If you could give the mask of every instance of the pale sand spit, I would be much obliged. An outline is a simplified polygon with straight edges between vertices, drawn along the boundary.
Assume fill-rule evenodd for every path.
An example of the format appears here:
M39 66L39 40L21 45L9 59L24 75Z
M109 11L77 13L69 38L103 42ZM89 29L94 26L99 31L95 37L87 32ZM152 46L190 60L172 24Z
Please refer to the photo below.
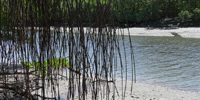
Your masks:
M171 37L175 36L174 33L181 37L186 38L200 38L200 28L198 27L190 27L186 28L182 28L166 29L161 29L157 28L153 29L145 28L129 28L129 32L128 29L124 29L124 35L128 35L130 34L132 36L158 36L165 37L163 36Z
M130 34L132 36L157 36L164 37L168 36L166 37L171 37L176 36L172 33L174 33L183 38L200 38L200 28L198 27L188 27L184 28L180 27L164 28L166 27L162 28L140 27L134 27L132 28L115 28L115 30L118 36L119 35L128 35ZM69 33L70 31L70 29L68 28L58 27L56 28L52 26L51 28L50 26L50 30L55 30L61 32ZM98 28L94 28L84 27L84 31L85 33L89 33L91 34L96 33L94 34L98 33ZM73 27L73 31L76 35L78 32L78 35L80 31L77 27ZM110 31L112 30L113 33L113 30L109 28L103 28L103 34L105 30ZM39 30L39 28L38 27L34 27L35 30ZM25 29L29 30L32 28L28 27Z

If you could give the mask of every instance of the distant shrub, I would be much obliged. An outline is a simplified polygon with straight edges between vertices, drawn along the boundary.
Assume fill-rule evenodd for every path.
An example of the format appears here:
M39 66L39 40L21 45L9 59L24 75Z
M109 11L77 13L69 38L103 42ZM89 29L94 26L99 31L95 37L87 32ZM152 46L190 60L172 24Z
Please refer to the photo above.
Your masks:
M199 8L195 8L193 11L194 15L195 16L193 16L196 21L199 21L200 19L200 9Z
M180 19L183 21L186 21L192 18L193 14L186 10L187 11L182 11L178 14Z
M200 15L200 9L199 8L195 8L194 11L195 13L199 13Z

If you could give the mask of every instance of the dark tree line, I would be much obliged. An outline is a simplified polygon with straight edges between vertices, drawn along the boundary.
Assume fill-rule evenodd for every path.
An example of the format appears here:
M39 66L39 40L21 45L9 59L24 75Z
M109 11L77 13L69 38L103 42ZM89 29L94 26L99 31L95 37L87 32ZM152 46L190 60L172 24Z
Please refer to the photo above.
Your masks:
M132 23L143 23L154 22L159 21L166 18L177 18L181 21L190 21L188 20L194 21L198 21L199 23L200 15L200 1L198 0L127 0L127 4L125 9L124 10L126 16L127 14L127 21L131 22ZM123 21L124 19L120 20Z
M125 1L117 0L81 0L82 4L82 12L88 13L92 15L88 16L84 16L83 20L84 26L88 26L89 23L94 22L96 22L93 24L97 24L96 16L101 16L108 20L110 20L111 19L107 19L106 14L111 11L111 14L116 16L112 18L112 20L117 21L121 23L125 23L129 22L131 24L136 24L154 22L159 21L166 18L178 18L178 20L183 22L186 21L199 22L200 18L200 1L198 0L123 0ZM46 6L43 6L40 2L40 1L35 0L31 0L28 3L29 0L23 0L23 2L18 1L8 2L10 0L4 0L0 2L2 2L1 11L1 25L5 24L4 26L12 22L13 23L18 24L20 20L25 20L29 18L33 18L34 19L30 21L26 20L28 21L24 24L27 26L30 26L30 24L34 24L35 26L39 26L39 22L42 21L45 16L49 16L49 19L45 19L51 21L51 25L55 25L59 24L64 21L67 23L65 20L71 16L73 20L74 19L78 18L77 10L78 6L74 5L79 2L76 0L71 0L67 1L63 0L58 1L56 0L50 0ZM34 12L29 14L17 16L10 16L11 13L21 13L24 12ZM7 17L11 17L12 20L6 21ZM21 7L14 7L13 4L16 4ZM42 16L43 13L40 12L50 12ZM77 26L78 22L74 22L74 26ZM69 12L69 11L72 7L74 10ZM99 13L101 9L105 11L103 12ZM119 5L115 6L117 5L115 4L121 4ZM119 17L119 16L123 16L124 17ZM15 12L12 11L14 10ZM110 23L105 23L108 24Z

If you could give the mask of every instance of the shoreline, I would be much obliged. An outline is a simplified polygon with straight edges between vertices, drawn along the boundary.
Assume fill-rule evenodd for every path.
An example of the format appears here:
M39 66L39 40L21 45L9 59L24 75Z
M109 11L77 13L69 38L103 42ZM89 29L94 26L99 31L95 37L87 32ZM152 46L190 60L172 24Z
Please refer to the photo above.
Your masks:
M193 93L197 93L200 94L200 89L199 91L195 91L190 89L181 89L177 87L169 85L165 85L164 83L162 84L155 83L151 82L139 81L137 81L137 83L146 84L150 85L163 87L168 88L173 90L182 91Z
M116 28L116 34L118 35L122 35L123 32L123 35L129 35L130 32L130 36L148 36L165 37L173 37L190 38L200 38L200 27L189 27L185 28L179 27L168 28L168 27L159 28L153 27L134 27L130 28ZM85 27L84 28L84 32L92 32L91 28ZM78 29L76 28L74 28L74 32L77 33L78 33ZM97 33L98 28L94 28L94 32ZM63 28L61 28L60 29L63 33ZM52 26L51 30L55 29ZM108 30L110 29L108 28L107 28Z
M116 91L113 91L113 85L109 84L111 92L110 90L109 100L110 99L112 99L112 94L115 93L115 99L118 100L124 99L123 97L121 96L125 94L125 98L125 100L199 100L200 96L200 93L198 92L194 92L178 90L167 87L156 85L149 84L143 83L134 83L133 81L132 94L131 91L131 80L128 80L127 78L126 90L124 94L124 92L122 92L125 88L125 86L121 87L123 86L121 84L122 80L118 78L116 78L115 84L117 88L118 92ZM60 80L59 82L60 94L61 94L60 96L63 100L66 99L67 87L66 88L67 84L63 81L65 80ZM87 100L92 100L90 92L89 92L87 96ZM123 85L125 85L125 79L123 79ZM78 99L76 96L79 96L77 95L76 95L74 100ZM104 100L106 100L106 98L101 99ZM118 93L120 94L118 96L117 92Z
M131 99L131 98L134 94L135 96L133 97L140 97L136 100L198 100L200 97L200 92L195 92L182 90L166 86L162 86L157 84L144 83L138 82L137 83L133 83L133 94L131 97L127 97L127 100ZM130 84L131 82L129 79L127 83Z
M155 84L141 83L140 81L135 83L133 81L133 85L132 84L132 81L129 79L127 79L126 87L126 91L124 93L126 79L123 79L123 81L122 80L121 78L115 78L115 84L111 83L108 83L110 88L109 96L109 99L113 99L113 93L115 93L115 95L114 95L116 100L156 100L199 100L200 96L200 92L195 92L187 91L176 89L170 87L157 85ZM66 79L62 80L60 79L58 80L59 86L59 87L60 98L63 100L67 99L68 84L68 80ZM91 96L92 91L88 90L87 100L92 100L92 94ZM107 84L107 82L101 82L100 89L101 90L102 88L102 90L106 88L105 84ZM99 94L99 100L100 98L103 100L107 100L108 98L101 98L101 94L106 92L101 91L97 94ZM79 99L78 98L78 93L79 92L75 91L75 100ZM118 88L117 89L113 89L114 85ZM125 99L121 96L124 95L125 95ZM131 91L131 84L132 86L132 94ZM65 72L62 74L65 75ZM123 86L122 87L122 82L123 82Z
M129 33L130 31L130 35L133 36L151 36L166 37L175 37L190 38L200 38L200 29L199 27L195 27L181 28L174 28L170 29L166 28L167 29L163 28L150 28L146 27L148 28L129 28L129 31L128 33L128 30L124 30L124 35L129 35Z
M122 35L123 32L123 35L129 35L130 32L130 36L149 36L166 37L174 37L191 38L200 38L200 27L132 27L124 28L116 27L115 30L117 35ZM69 28L57 27L51 26L50 29L52 31L56 30L54 31L65 32L69 32ZM90 35L92 32L97 33L98 33L98 28L96 28L84 27L84 32L91 32ZM79 33L78 27L74 27L73 30L75 34L78 33ZM31 30L31 27L26 27L26 30ZM34 30L39 30L39 27L34 27ZM104 30L101 31L103 31L106 29L109 30L109 27L105 28L103 28ZM42 29L41 27L40 29Z

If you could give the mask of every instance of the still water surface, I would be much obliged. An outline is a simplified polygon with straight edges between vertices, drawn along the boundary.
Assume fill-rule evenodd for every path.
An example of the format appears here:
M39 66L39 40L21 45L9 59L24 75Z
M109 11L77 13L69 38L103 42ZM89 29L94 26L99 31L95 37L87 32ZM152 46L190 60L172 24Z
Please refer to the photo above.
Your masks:
M175 37L146 37L132 36L131 39L132 39L132 43L134 47L134 52L136 67L137 77L137 81L147 83L160 85L188 91L200 92L200 39L194 39ZM127 59L130 59L131 57L128 51L130 51L128 47L129 47L129 39L127 35L125 38L125 44L128 44L126 49L126 53ZM131 79L132 73L132 71L131 66L128 65L128 78ZM122 70L118 70L118 78ZM128 63L132 60L126 60L129 61ZM59 55L59 52L57 54L55 55ZM58 51L62 50L58 49ZM121 53L122 55L123 57L123 53Z
M137 81L165 86L166 86L182 90L197 92L200 92L200 39L178 38L180 37L141 37L135 36L137 37L131 37L133 42L134 48L137 76ZM129 71L128 77L131 78L131 70L127 70ZM127 36L127 40L128 42L128 38Z

